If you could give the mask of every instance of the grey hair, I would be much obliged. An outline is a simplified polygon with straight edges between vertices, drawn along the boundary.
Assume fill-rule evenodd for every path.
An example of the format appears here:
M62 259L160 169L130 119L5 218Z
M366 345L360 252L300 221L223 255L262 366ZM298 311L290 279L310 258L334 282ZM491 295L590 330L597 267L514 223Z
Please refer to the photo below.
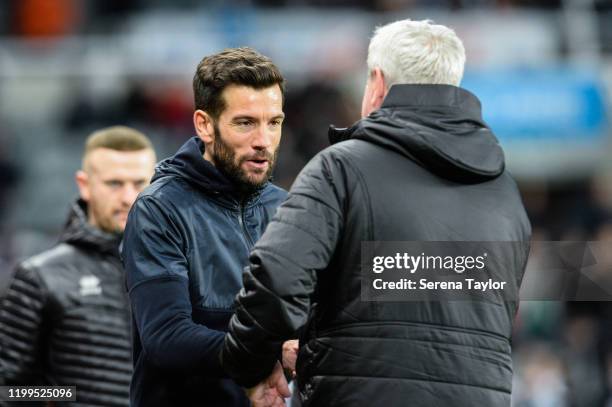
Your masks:
M451 28L441 25L437 25L428 20L416 21L408 19L394 22L377 28L369 44L367 63L370 74L377 67L383 72L386 84L389 88L392 84L446 84L458 86L463 76L465 61L465 50L462 42Z

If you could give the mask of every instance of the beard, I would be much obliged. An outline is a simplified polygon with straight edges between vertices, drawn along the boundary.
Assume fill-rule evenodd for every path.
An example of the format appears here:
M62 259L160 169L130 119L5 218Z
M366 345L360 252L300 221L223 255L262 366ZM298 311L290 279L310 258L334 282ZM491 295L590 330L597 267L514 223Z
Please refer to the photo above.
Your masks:
M270 180L278 154L278 148L272 153L266 150L259 150L253 154L237 157L235 150L226 144L216 123L213 126L215 134L213 145L212 157L216 168L229 178L238 188L244 194L251 194L262 188ZM255 174L264 174L259 177L251 175L250 173L242 168L242 164L250 160L268 160L268 170L257 172Z
M121 235L124 231L125 225L117 221L113 217L113 213L109 214L107 210L96 205L95 201L88 202L89 213L88 217L95 219L97 228L106 233L117 235Z

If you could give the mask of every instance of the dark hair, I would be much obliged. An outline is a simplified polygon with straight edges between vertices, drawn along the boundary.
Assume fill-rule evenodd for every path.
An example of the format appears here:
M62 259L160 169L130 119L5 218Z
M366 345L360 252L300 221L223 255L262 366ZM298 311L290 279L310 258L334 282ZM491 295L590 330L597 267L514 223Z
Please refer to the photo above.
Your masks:
M257 89L261 89L278 84L284 99L285 81L276 65L267 57L248 47L228 48L216 54L204 57L198 65L193 80L193 85L195 104L195 109L204 110L216 120L226 107L222 94L223 90L231 84L248 86Z

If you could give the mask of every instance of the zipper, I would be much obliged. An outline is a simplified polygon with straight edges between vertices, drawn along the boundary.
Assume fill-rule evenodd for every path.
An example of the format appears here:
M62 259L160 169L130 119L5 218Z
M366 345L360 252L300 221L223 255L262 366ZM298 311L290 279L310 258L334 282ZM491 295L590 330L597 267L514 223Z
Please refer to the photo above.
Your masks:
M245 207L244 200L240 202L240 210L238 219L243 233L247 241L249 252L251 249L254 245L254 243L252 239L247 230L244 218L245 212Z

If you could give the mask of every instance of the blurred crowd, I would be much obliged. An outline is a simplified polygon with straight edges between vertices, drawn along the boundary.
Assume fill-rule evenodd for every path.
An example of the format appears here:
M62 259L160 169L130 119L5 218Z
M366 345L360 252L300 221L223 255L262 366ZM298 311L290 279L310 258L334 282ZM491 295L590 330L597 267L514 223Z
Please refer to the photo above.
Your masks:
M0 24L0 33L30 36L62 35L77 32L83 33L110 30L113 22L135 13L145 12L150 9L160 8L171 9L191 9L203 4L197 0L109 0L105 1L87 0L4 0L1 16L4 24ZM558 8L564 3L560 0L438 0L431 1L419 0L244 0L220 1L206 1L208 7L285 7L356 8L373 11L384 12L399 11L417 7L437 7L455 10L478 7L495 8L526 7L552 9Z
M23 114L15 116L14 111L27 111L33 103L29 98L56 92L51 86L34 89L24 85L29 93L21 98L14 92L3 92L3 88L16 87L15 78L2 72L0 67L0 155L0 288L5 285L16 262L53 244L74 190L72 175L77 168L83 140L94 129L115 124L125 124L144 131L153 139L160 158L170 154L191 135L193 105L190 77L176 74L122 75L121 84L104 89L106 78L95 92L97 78L75 75L59 83L64 89L43 120ZM612 302L593 302L524 301L521 305L517 319L514 343L515 365L514 404L518 407L569 407L612 406ZM275 182L288 189L296 175L309 159L328 145L327 128L331 124L344 128L359 118L359 89L339 70L305 72L290 75L285 110L286 118L278 165L275 172ZM189 11L203 3L196 0L53 0L3 0L0 5L0 60L3 50L21 45L24 39L70 38L81 35L107 36L132 17L161 10ZM571 179L518 179L534 232L534 240L551 241L561 240L609 242L612 248L612 168L598 166L585 174ZM576 2L505 0L360 0L356 1L340 0L237 0L232 2L207 2L209 7L281 8L290 11L292 7L313 7L324 13L331 7L386 13L429 7L451 11L474 8L484 8L499 13L510 8L532 8L556 10ZM598 22L602 70L611 71L612 38L612 1L594 0L589 3ZM47 46L30 48L27 58L53 51ZM561 40L559 58L566 51ZM359 80L363 79L363 71L355 74Z
M608 301L543 301L522 301L516 320L513 347L515 372L514 397L515 405L523 407L540 406L611 406L612 399L612 303ZM562 184L548 183L522 183L520 187L533 227L533 241L592 242L602 250L609 251L607 246L612 244L612 199L610 177L595 174L591 177ZM612 263L606 262L605 271L609 276L612 272Z

